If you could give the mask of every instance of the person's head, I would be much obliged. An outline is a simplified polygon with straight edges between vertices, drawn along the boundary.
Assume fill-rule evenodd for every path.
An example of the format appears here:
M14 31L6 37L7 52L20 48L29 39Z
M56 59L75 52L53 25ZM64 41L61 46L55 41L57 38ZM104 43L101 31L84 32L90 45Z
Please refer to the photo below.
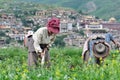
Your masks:
M28 31L27 36L28 37L33 35L33 31Z
M54 17L55 18L52 18L48 21L47 26L48 31L50 35L53 34L58 34L60 31L60 20L59 19Z

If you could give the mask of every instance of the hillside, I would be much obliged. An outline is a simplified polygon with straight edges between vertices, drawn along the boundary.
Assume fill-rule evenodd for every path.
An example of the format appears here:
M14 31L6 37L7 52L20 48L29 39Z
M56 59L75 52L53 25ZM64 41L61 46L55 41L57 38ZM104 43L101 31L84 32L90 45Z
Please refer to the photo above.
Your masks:
M120 10L119 6L120 8L119 2L120 4L120 0L115 0L113 3L113 0L106 0L102 1L98 0L9 0L10 1L6 0L1 0L0 2L5 1L10 2L12 1L17 2L19 3L20 1L23 2L27 2L38 3L52 5L65 7L69 7L79 11L80 9L83 13L87 14L85 13L89 14L94 15L101 18L106 19L110 18L111 17L115 17L118 21L120 17L119 12L120 14Z

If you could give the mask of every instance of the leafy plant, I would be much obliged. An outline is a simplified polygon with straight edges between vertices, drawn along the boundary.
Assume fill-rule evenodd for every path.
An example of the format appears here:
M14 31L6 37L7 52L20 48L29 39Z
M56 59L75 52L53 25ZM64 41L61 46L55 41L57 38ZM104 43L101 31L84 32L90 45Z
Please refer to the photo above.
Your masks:
M72 47L64 47L60 48L56 47L50 49L51 63L51 67L49 68L43 68L39 66L38 67L29 69L27 65L27 57L28 53L26 48L13 47L9 47L7 48L1 48L0 51L0 79L3 80L11 80L9 79L18 80L113 80L113 79L117 80L120 78L119 74L120 74L119 68L120 66L119 62L120 58L119 59L120 55L119 52L117 50L111 51L110 57L109 55L108 58L107 57L102 65L88 64L83 63L81 55L82 51L83 50L78 48Z

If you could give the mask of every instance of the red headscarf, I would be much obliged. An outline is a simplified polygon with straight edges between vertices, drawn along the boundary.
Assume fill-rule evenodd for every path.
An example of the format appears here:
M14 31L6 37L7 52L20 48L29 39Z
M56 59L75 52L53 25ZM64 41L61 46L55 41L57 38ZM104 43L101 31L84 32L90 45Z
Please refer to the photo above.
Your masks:
M47 29L51 31L56 34L59 33L60 29L60 20L59 19L54 17L55 18L50 19L47 24Z

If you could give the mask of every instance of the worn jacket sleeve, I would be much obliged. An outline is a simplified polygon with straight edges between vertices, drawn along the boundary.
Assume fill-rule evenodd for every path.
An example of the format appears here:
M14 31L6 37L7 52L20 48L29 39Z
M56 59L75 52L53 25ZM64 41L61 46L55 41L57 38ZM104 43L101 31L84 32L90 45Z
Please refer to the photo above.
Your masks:
M43 35L38 34L40 35L35 35L33 36L34 44L33 44L36 52L39 53L37 52L42 52L42 50L39 44L40 44L42 36Z

